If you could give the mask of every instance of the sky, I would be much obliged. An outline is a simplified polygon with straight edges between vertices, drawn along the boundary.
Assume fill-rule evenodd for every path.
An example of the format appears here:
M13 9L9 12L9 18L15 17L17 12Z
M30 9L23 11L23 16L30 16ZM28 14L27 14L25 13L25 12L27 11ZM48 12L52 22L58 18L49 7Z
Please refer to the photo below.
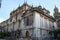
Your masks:
M0 10L0 22L1 22L8 19L10 16L10 12L16 9L16 7L17 9L20 4L20 6L26 1L27 1L28 4L32 6L32 5L35 6L41 5L44 9L45 8L50 11L50 15L53 16L54 11L53 10L55 6L56 5L59 9L60 11L60 0L27 0L23 1L25 0L2 0L2 2Z

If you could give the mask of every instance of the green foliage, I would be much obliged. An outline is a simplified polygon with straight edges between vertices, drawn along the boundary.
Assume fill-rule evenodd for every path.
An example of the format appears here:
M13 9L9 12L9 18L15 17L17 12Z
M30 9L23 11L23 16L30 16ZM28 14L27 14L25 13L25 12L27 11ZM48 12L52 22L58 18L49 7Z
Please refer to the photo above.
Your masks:
M54 38L60 39L60 35L59 37L60 33L60 28L59 28L55 30L51 30L49 33L52 35L54 35Z
M0 32L0 38L8 37L10 34L9 32Z
M54 33L60 34L60 28L56 30L52 30L49 32Z

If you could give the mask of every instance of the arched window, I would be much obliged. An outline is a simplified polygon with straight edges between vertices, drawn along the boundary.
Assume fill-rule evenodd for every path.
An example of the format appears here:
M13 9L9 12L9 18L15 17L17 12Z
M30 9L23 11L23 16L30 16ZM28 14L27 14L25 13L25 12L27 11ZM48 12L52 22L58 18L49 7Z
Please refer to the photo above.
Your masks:
M26 37L29 37L29 33L30 32L26 31Z
M17 30L15 36L16 34L17 38L22 36L22 30Z

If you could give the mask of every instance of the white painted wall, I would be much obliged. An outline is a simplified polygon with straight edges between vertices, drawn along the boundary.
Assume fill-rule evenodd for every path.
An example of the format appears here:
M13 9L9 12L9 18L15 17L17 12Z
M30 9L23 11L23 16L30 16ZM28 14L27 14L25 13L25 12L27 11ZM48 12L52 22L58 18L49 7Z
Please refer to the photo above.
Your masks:
M22 18L21 22L20 29L24 29L25 25L24 27L24 22Z
M15 16L13 17L12 18L12 22L16 22L16 16Z
M17 20L21 20L21 14L20 12L17 16Z
M34 21L34 27L40 28L40 17L39 13L35 12Z
M42 31L42 36L43 36L46 35L46 37L48 33L47 29L50 30L53 28L53 24L56 28L56 23L53 22L48 20L49 19L45 19L44 16L41 16L40 13L35 12L34 17L34 25L33 26L35 27L34 32L34 36L39 37L41 36L40 34L40 30L37 28L43 28L47 30Z
M15 32L18 28L18 22L19 21L15 22L14 29Z
M37 28L40 28L41 24L40 26L40 14L36 12L35 11L34 18L34 23L33 27L35 27L34 32L34 36L32 37L40 37L40 30Z
M56 30L58 27L57 26L57 22L54 22L54 26Z
M9 31L11 32L13 29L13 24L11 23L10 25L9 23L8 30Z

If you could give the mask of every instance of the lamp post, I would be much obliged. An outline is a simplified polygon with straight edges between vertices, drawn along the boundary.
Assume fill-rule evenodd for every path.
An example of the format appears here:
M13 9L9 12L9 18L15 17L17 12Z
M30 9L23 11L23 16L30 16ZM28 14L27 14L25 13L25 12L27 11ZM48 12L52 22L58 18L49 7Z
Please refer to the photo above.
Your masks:
M1 4L2 0L0 0L0 7L1 9Z

